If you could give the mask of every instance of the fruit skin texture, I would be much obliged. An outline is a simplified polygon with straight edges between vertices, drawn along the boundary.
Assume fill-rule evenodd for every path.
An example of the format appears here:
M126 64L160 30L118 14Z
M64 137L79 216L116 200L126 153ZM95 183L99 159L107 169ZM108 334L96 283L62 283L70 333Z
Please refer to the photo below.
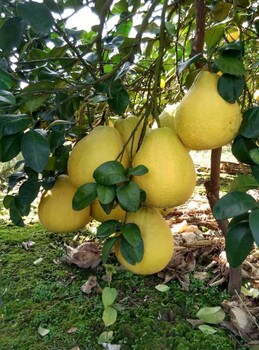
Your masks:
M238 132L242 119L240 109L237 103L232 104L225 101L219 94L217 90L218 75L207 71L202 71L197 76L192 86L188 92L177 107L175 115L175 126L176 132L181 140L189 149L198 150L203 150L214 149L226 145L234 139Z
M90 220L90 206L80 211L74 211L72 207L72 200L75 193L76 189L71 183L67 175L60 175L57 179L52 189L46 191L42 194L38 208L38 213L39 219L41 223L48 231L64 233L67 232L72 232L80 229L84 227Z
M159 208L168 208L177 206L186 202L192 194L196 183L196 176L194 164L188 152L175 133L169 128L164 127L151 130L145 137L142 144L133 161L133 167L143 164L150 170L145 175L133 177L133 180L145 191L147 196L146 201L147 205Z
M126 118L120 118L115 121L114 126L119 132L122 138L124 144L125 143L127 142L131 134L139 121L139 118L135 116L130 116ZM128 143L126 147L126 151L127 150L129 155L131 155L131 150L132 152L132 156L133 158L136 153L143 126L143 122L141 122L136 131L134 135L134 140L132 137L131 139ZM133 147L132 144L132 140L133 142Z
M174 119L175 117L175 113L178 103L176 103L172 105L167 105L160 115L159 116L160 122L160 126L163 127L168 127L172 129L175 133L175 123Z
M110 213L111 214L106 214L104 210L102 208L100 204L98 199L97 199L91 204L90 209L90 216L97 221L102 222L106 221L107 220L118 220L118 221L122 220L126 213L118 204Z
M144 275L153 274L158 272L165 268L172 258L174 249L174 242L172 232L159 212L157 208L142 207L135 213L128 213L126 223L133 223L137 224L141 232L144 246L144 254L142 260L134 265L129 264L123 257L119 248L119 244L115 244L115 254L119 262L127 269L136 274Z
M83 138L75 145L70 154L68 162L68 175L74 186L78 187L85 183L94 182L93 173L98 166L107 161L115 160L123 149L123 143L120 134L114 127L106 126L99 126L94 129L86 136ZM129 158L126 150L123 154L122 164L127 168L129 165Z

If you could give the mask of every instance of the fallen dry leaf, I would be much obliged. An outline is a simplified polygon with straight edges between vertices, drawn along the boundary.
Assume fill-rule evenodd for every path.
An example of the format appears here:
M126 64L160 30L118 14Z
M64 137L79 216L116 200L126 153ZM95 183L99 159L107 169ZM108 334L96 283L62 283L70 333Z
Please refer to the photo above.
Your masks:
M76 327L71 327L71 328L67 330L68 335L69 334L72 334L76 332L78 328Z
M102 291L102 290L99 284L98 284L96 276L90 276L86 282L81 286L81 289L84 293L89 294L91 293L94 288L97 291L95 292L101 293Z
M72 246L65 245L67 255L65 256L63 260L68 263L71 264L75 264L79 267L84 268L90 268L88 267L94 268L100 263L101 259L100 255L101 253L101 248L94 242L92 242L88 241L90 242L85 242L80 245L76 248L70 247Z

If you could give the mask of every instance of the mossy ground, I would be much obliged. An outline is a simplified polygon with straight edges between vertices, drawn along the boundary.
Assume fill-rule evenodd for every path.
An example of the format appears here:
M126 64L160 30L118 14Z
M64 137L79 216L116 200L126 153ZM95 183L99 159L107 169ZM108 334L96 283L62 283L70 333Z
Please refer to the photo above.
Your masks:
M94 269L81 269L76 266L60 263L60 259L64 254L63 244L72 242L73 234L53 234L46 232L40 225L36 224L22 228L13 227L1 222L0 227L0 335L0 350L69 350L77 346L82 350L93 350L102 348L97 341L98 337L105 329L102 319L103 309L100 294L94 293L87 295L82 292L80 288L90 275L95 275L102 288L108 285L103 279L106 270L100 265ZM156 290L155 286L163 281L156 276L136 276L117 267L117 273L113 275L112 286L118 290L118 296L115 306L118 311L118 318L115 324L108 329L114 332L113 344L122 344L121 350L159 350L173 349L177 350L200 349L219 350L242 349L240 343L230 338L229 334L217 328L217 333L213 335L207 335L198 330L193 330L186 318L195 318L198 309L203 306L215 306L228 297L226 293L216 288L207 288L202 282L192 279L189 292L183 291L179 283L175 281L168 283L170 290L164 293ZM28 250L23 249L22 242L32 241L36 243ZM43 337L38 332L39 326L49 329L49 334ZM39 258L43 258L41 264L35 266L34 262ZM68 330L76 326L76 331L69 334ZM81 231L81 236L87 235L87 231Z

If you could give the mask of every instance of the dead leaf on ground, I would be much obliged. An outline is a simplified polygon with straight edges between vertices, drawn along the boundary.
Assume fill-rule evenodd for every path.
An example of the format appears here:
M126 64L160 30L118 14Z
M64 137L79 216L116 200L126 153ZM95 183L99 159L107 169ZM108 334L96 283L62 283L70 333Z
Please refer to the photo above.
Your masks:
M99 284L98 284L96 276L90 276L88 279L81 287L82 292L86 293L87 294L91 294L94 289L97 293L101 293L102 291L102 290Z
M71 327L71 328L67 330L68 335L69 334L72 334L76 332L78 328L76 327Z
M80 245L76 248L70 247L72 246L65 245L67 255L65 256L63 260L68 263L71 264L75 264L79 267L83 268L87 268L91 267L92 269L96 267L101 261L101 248L94 242L88 241L90 242L85 242Z

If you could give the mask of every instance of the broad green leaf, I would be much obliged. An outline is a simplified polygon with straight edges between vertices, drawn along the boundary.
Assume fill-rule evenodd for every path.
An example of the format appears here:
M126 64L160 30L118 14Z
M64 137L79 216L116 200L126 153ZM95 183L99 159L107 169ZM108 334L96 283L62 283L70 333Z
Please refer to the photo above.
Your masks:
M126 172L122 164L118 161L114 160L115 161L108 161L102 164L94 171L93 176L95 180L98 184L106 185L107 186L116 184L127 180L125 173Z
M132 246L122 235L121 238L119 248L123 257L129 264L134 265L142 260L144 253L144 248L143 241L141 240L139 245L137 246Z
M217 88L219 93L221 97L225 100L230 103L234 103L238 98L241 94L245 86L245 81L244 77L240 77L233 75L228 74L224 74L218 79Z
M132 67L132 63L128 62L125 62L121 68L116 75L115 80L118 79L122 78L130 69Z
M15 105L16 101L16 99L14 95L10 92L5 90L0 90L0 101L8 104Z
M170 287L164 284L159 284L155 286L156 289L161 292L167 292L170 288Z
M128 242L128 243L134 247L138 247L139 245L143 244L143 240L142 239L140 230L138 226L139 225L137 225L133 223L128 223L124 225L123 225L121 229L122 235Z
M113 92L111 98L109 98L108 103L112 111L117 114L120 115L124 113L129 104L129 95L126 89L122 88L119 92Z
M128 170L128 174L134 176L140 176L145 174L148 173L148 168L146 166L142 165L139 165L133 168L129 168Z
M230 3L222 1L218 1L215 6L213 10L213 14L214 18L218 21L222 21L227 17L232 6L232 3Z
M233 267L238 267L244 261L251 251L254 243L254 239L248 224L242 222L232 226L228 231L226 239L226 253L229 264Z
M72 204L72 206L74 210L79 211L89 206L97 197L97 187L96 183L88 183L81 185L76 191L73 197Z
M217 333L217 330L214 328L208 325L204 325L206 324L202 325L199 325L198 328L200 330L205 334L208 334L209 335Z
M209 27L205 34L205 39L206 45L208 49L209 50L215 47L219 42L222 38L224 33L225 25L223 24L219 24Z
M102 260L104 264L108 261L109 255L112 249L118 240L120 238L116 237L109 237L104 243L102 251Z
M234 57L225 56L221 56L221 57L215 59L215 62L219 70L223 72L223 73L227 73L233 75L239 76L243 76L245 73L245 68L242 62L238 59Z
M24 206L30 205L36 198L38 194L40 187L40 183L41 182L29 179L26 181L20 186L19 191L19 197L21 205Z
M44 104L50 96L49 94L44 94L44 95L29 97L28 98L25 102L24 106L23 107L23 112L28 112L31 114L35 111L37 110L44 105Z
M20 114L22 115L7 115L0 117L0 128L2 128L4 136L5 135L10 135L15 134L26 129L33 121L31 117L24 115Z
M3 136L0 140L0 162L6 162L11 160L17 156L20 153L21 149L21 142L22 136L21 132L16 134Z
M102 208L106 214L110 214L111 212L114 208L116 204L114 201L111 202L107 204L104 204L99 201L100 204Z
M48 140L37 131L35 130L30 130L23 135L21 142L21 150L26 164L34 170L38 172L42 172L47 164L50 154L50 150Z
M13 200L13 196L11 195L6 195L3 200L3 204L6 209L9 209L11 205L11 203Z
M113 338L113 331L105 331L103 332L102 332L98 338L98 343L99 345L103 345L105 343L111 343L111 342Z
M224 321L225 317L225 313L223 309L219 306L214 306L216 307L204 307L200 309L196 315L199 319L207 323L214 324L218 324Z
M117 316L117 310L110 306L108 306L108 307L104 309L102 317L102 319L106 327L110 326L116 322Z
M250 151L255 148L257 148L257 145L252 139L248 138L238 135L232 144L232 152L233 154L236 158L238 160L242 163L253 165L254 163L250 156Z
M17 226L23 227L24 226L24 222L22 218L22 216L18 207L16 198L13 195L11 202L10 200L9 210L10 218L13 224Z
M47 6L43 3L33 2L35 1L29 1L31 2L22 3L18 3L17 8L18 15L24 19L32 28L35 32L44 33L48 33L53 25L54 25L54 19L50 11Z
M250 210L254 209L258 207L258 205L256 201L253 197L246 193L237 191L234 191L229 193L224 196L218 201L216 203L213 209L213 214L215 218L221 220L230 218L238 216L245 213Z
M0 48L4 53L8 53L14 49L14 48L18 48L22 41L24 31L25 27L25 23L23 19L19 17L13 17L8 19L0 29Z
M14 79L13 78L7 71L1 68L0 69L0 78L1 88L4 89L8 89L10 88L12 84Z
M257 166L251 166L252 172L252 173L254 177L257 181L259 184L259 165L255 165Z
M259 164L259 148L254 149L250 150L250 156L253 161L255 164Z
M259 247L259 208L251 211L249 215L249 224L254 240L258 247Z
M11 174L8 178L8 187L11 189L13 189L16 184L20 181L24 179L25 179L25 175L27 175L23 172L18 172Z
M117 290L115 288L105 287L102 291L102 302L104 306L104 308L106 308L112 305L116 299L118 294Z
M221 55L226 57L241 58L244 54L244 46L243 42L237 41L230 43L223 46L219 49L219 53L223 54Z
M236 225L240 223L245 223L247 224L249 220L249 212L246 212L248 213L242 214L231 219L228 225L228 229L229 229Z
M247 138L255 138L259 137L259 107L252 107L244 112L243 117L242 123L239 132L240 134Z
M140 205L140 190L138 186L135 182L131 181L126 184L124 184L116 188L117 197L119 204L125 211L133 212L137 211Z
M99 239L104 239L116 232L120 231L121 227L121 225L119 221L115 220L106 220L98 226L97 231L97 235L95 236Z
M259 188L259 183L253 176L246 174L238 174L230 184L230 191L236 191L245 192L251 189L254 189Z
M178 64L177 68L177 72L179 75L187 68L192 64L196 62L201 58L202 54L200 53L197 54L188 60L182 63Z
M114 201L116 194L116 186L114 185L110 186L99 184L97 182L97 192L100 203L105 205L109 204Z

